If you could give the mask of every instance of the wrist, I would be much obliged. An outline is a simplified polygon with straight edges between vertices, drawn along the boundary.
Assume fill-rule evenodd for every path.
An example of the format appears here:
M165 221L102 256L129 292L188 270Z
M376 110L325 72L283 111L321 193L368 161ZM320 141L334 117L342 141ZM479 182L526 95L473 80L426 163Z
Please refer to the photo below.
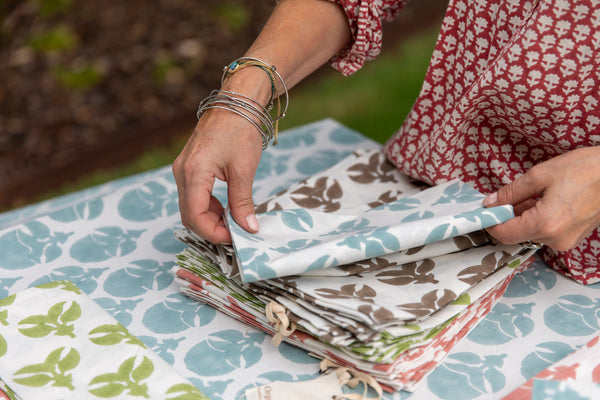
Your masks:
M208 109L221 109L236 114L255 126L263 138L263 150L268 147L269 142L273 139L273 145L277 144L279 118L283 118L288 107L289 99L286 85L281 76L276 70L275 66L268 64L260 59L252 57L240 57L224 67L221 82L221 89L212 91L205 99L200 102L197 113L199 119ZM282 106L279 84L282 88L285 100Z
M220 89L238 93L250 97L263 106L266 106L271 98L272 94L272 85L267 73L258 67L250 67L241 69L227 78Z

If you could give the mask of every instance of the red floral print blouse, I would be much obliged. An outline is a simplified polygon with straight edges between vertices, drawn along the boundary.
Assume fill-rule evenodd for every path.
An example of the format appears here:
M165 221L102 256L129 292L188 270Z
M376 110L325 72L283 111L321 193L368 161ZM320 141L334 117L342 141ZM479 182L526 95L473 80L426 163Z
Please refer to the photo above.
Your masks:
M403 173L431 184L438 184L457 177L485 193L490 193L509 183L538 163L580 147L600 145L600 1L539 0L450 0L433 55L419 96L399 131L390 138L384 147L385 154ZM356 71L368 60L376 57L380 52L382 40L381 22L396 16L406 1L380 0L337 0L347 14L353 38L352 44L331 60L332 65L346 75ZM545 248L542 256L554 268L582 283L588 284L600 281L600 230L596 229L577 247L564 253Z

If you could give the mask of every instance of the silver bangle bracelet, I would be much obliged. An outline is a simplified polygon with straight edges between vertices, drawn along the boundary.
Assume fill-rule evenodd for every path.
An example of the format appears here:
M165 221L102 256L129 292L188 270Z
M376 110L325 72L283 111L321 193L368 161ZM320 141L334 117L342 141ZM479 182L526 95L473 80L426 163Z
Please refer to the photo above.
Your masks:
M254 57L242 57L235 60L223 68L223 73L221 79L221 87L227 78L240 69L250 66L257 66L267 73L271 86L271 96L266 106L264 106L248 96L236 92L224 90L214 90L200 103L196 114L198 119L209 109L219 109L232 112L248 121L258 130L262 137L262 147L264 151L268 146L269 142L273 139L273 144L277 144L278 130L278 121L285 116L289 103L289 96L287 87L283 79L274 66ZM280 87L285 95L285 102L282 110L280 96ZM276 116L272 116L273 104L276 99L277 107Z
M285 96L285 101L283 109L277 116L272 119L276 121L284 117L287 111L289 104L289 94L285 82L274 65L271 65L260 59L253 57L240 57L224 67L221 79L221 86L227 78L236 71L246 66L256 66L261 68L268 74L271 81L272 89L272 93L269 102L270 107L268 107L269 111L272 107L272 103L275 97L279 97L279 90L277 87L277 82L272 78L275 76L279 82Z
M235 92L219 90L220 91L213 91L212 96L211 96L215 101L219 100L223 103L240 109L249 112L259 120L269 134L269 140L272 138L274 129L272 117L265 108L264 108L257 102L251 98L242 94L235 93Z
M204 112L209 109L220 109L232 112L244 118L257 128L262 137L262 146L263 150L267 148L269 142L274 136L275 129L273 120L269 112L258 103L249 97L244 95L229 91L213 90L199 105L197 113L198 120Z

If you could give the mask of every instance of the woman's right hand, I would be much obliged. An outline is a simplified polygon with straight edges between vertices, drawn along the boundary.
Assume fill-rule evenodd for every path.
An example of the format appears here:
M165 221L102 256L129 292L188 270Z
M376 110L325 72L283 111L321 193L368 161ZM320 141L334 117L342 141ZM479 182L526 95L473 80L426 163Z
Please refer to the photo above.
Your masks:
M179 202L182 221L185 226L203 238L214 243L231 243L231 237L223 221L223 206L212 194L215 178L227 182L229 208L234 219L242 228L250 232L258 231L252 196L252 185L262 150L262 136L252 124L236 114L226 110L210 109L203 114L184 149L174 162L173 169L179 193ZM345 12L338 4L319 0L283 0L278 2L271 16L258 37L245 56L255 57L275 66L289 89L336 54L350 42L351 36ZM249 97L266 106L273 93L269 77L262 68L248 67L239 70L226 79L221 89L235 92Z
M253 125L241 117L227 111L214 109L203 114L184 148L173 164L173 171L178 188L180 211L183 225L211 243L231 243L231 238L223 219L224 207L212 194L215 178L227 183L228 203L232 216L240 226L250 232L258 232L258 224L255 217L252 190L255 173L259 163L262 150L262 137Z

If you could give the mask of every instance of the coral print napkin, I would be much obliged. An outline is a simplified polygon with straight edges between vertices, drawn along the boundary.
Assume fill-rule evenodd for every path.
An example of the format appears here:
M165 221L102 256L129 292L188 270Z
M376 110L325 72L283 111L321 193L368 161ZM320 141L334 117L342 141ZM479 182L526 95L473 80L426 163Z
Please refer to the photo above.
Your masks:
M178 256L178 265L172 271L185 294L213 306L225 313L272 334L277 341L284 340L318 356L369 374L387 388L413 390L445 356L459 340L483 318L503 293L515 272L526 266L532 252L517 245L505 246L493 242L483 229L511 218L513 214L510 207L481 208L482 195L458 180L430 189L400 174L379 151L358 151L332 167L289 187L256 207L261 228L258 235L249 235L229 219L234 246L212 245L184 229L175 236L190 247Z
M585 345L541 372L504 398L504 400L559 400L564 399L591 400L600 398L600 336L596 336Z
M440 255L452 250L443 241L503 222L514 216L510 206L482 208L483 195L464 183L455 181L421 191L386 162L379 151L360 151L335 166L335 171L313 177L290 189L288 193L259 208L268 210L257 215L261 229L256 235L245 232L230 216L228 220L236 255L237 266L243 281L249 282L310 272L400 252L405 255L408 250L436 243L437 249L428 249L429 255ZM398 263L409 261L398 259Z
M69 281L55 281L47 284L31 288L0 300L0 391L8 399L32 400L73 399L131 399L206 400L207 398L160 357L151 351L138 339Z

